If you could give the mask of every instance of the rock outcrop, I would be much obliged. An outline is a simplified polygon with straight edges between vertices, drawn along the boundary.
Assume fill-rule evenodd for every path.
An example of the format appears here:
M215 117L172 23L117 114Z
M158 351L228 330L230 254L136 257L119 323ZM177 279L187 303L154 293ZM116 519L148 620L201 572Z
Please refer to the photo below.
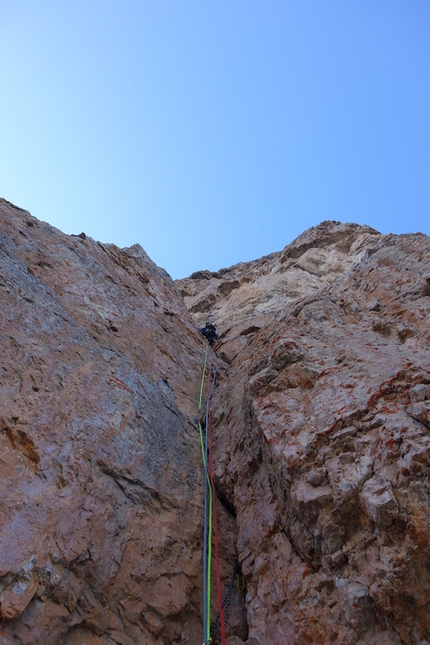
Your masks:
M373 248L381 235L371 227L351 224L345 225L333 222L326 222L317 227L307 230L281 252L274 253L251 262L239 264L216 272L199 271L184 280L176 281L186 304L196 321L203 323L209 313L214 320L225 328L233 323L262 316L277 314L289 304L319 291L350 270L369 249Z
M211 407L221 544L221 573L225 584L238 557L246 580L246 599L233 592L227 645L311 645L424 645L430 638L430 526L428 521L430 488L430 239L423 235L384 236L370 228L327 221L303 234L281 252L214 273L202 271L176 283L136 245L128 249L101 244L84 235L68 236L3 200L0 204L0 308L2 331L0 498L0 645L161 645L201 643L202 472L196 422L204 343L196 328L209 316L221 333L217 351L218 380Z
M153 264L138 245L127 249L97 243L84 235L67 236L2 200L0 207L0 308L2 332L0 494L0 644L97 645L201 641L201 533L202 479L198 438L193 418L196 413L204 344L169 276ZM225 575L235 562L234 524L227 513L223 521L227 525Z
M429 641L430 565L430 480L430 239L423 235L382 236L365 227L327 222L306 233L281 253L213 275L205 271L180 282L180 288L199 324L210 310L212 320L225 328L217 352L230 365L227 378L219 387L212 407L217 435L217 476L220 489L237 514L239 558L246 578L249 645L269 643L308 644L423 644ZM229 274L235 286L229 293L222 282ZM286 258L292 258L290 266L283 274ZM342 253L346 256L342 273Z

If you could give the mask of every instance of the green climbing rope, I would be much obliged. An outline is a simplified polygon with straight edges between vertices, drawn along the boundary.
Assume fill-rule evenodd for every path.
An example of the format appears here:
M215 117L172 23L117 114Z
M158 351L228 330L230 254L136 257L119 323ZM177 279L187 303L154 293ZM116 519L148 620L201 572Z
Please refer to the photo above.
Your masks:
M201 423L199 419L198 424L204 472L204 525L203 548L203 638L205 643L210 642L210 606L211 594L212 538L212 504L213 502L212 493L208 471L207 454L208 439L207 435L208 431L208 426L206 422L205 437L204 437ZM199 409L202 408L204 388L206 377L209 344L207 341L200 389L199 404Z

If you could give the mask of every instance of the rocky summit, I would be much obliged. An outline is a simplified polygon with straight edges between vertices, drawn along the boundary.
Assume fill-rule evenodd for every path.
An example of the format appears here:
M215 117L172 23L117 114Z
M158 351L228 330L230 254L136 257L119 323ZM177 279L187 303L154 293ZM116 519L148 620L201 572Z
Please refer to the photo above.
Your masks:
M216 382L211 398L212 447L222 594L231 593L226 631L226 645L428 645L430 639L430 239L423 234L383 235L369 227L329 221L309 230L279 252L215 272L203 270L175 283L138 245L123 249L95 241L84 234L66 235L5 200L0 200L0 312L2 329L0 387L0 645L202 645L202 571L204 482L198 420L203 424L200 396L206 341L197 329L210 319L220 333L216 346L208 349L208 365L217 368ZM211 617L216 622L216 591L214 582ZM235 581L232 572L239 561L242 573Z

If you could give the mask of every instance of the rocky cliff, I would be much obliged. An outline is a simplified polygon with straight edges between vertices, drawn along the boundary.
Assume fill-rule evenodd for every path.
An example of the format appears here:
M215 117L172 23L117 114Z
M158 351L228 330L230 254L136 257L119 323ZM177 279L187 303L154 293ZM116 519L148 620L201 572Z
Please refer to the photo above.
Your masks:
M227 635L227 645L336 644L423 645L429 641L430 563L429 489L430 457L430 239L423 235L383 236L368 227L328 222L306 232L279 253L213 273L203 270L175 284L137 245L125 250L83 236L67 236L3 200L0 204L0 308L2 328L0 496L0 645L156 645L201 643L202 478L196 417L205 344L196 327L210 317L222 335L212 359L219 373L211 407L223 585L238 558L246 581L246 596L233 592Z

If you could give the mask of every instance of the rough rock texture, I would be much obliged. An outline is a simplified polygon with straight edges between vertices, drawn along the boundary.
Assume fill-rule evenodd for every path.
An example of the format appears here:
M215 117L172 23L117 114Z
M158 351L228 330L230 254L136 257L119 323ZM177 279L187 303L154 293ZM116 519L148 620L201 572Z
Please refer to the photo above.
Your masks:
M196 413L204 344L169 276L154 265L138 245L125 250L81 236L67 236L2 200L0 204L0 322L2 334L0 397L0 645L119 645L201 642L201 584L202 482L197 427L190 421ZM234 520L224 512L224 572L227 577L236 560Z
M246 578L249 645L266 643L424 645L430 638L430 479L430 239L423 235L382 236L366 228L327 222L307 232L280 254L229 270L237 286L230 293L220 288L221 272L212 276L205 271L179 284L199 323L212 292L211 319L226 326L217 354L230 364L226 380L218 387L212 408L217 435L217 476L220 488L237 513L239 558ZM250 299L255 282L257 292L266 284L269 312ZM294 264L279 278L281 259L292 255L300 265L304 280ZM307 297L293 301L282 295L282 285L292 284L296 297L302 291ZM341 253L351 253L342 272ZM264 263L264 277L258 267Z
M317 227L307 230L281 252L274 253L249 263L241 263L217 272L199 271L184 280L176 281L186 304L196 321L203 324L208 315L223 327L258 317L264 325L268 315L278 314L289 304L317 292L353 267L368 249L373 247L381 236L378 232L367 226L326 222Z
M165 272L154 265L138 245L125 250L81 236L67 236L2 200L0 204L0 311L2 330L2 371L0 381L0 645L156 645L201 643L202 481L196 419L204 344L195 327L210 316L222 334L217 351L218 380L212 403L216 482L218 487L223 581L226 585L237 555L246 578L246 602L234 591L227 645L371 645L427 645L430 641L430 484L430 239L423 235L383 236L368 227L327 222L306 232L281 252L214 273L201 271L175 285Z

